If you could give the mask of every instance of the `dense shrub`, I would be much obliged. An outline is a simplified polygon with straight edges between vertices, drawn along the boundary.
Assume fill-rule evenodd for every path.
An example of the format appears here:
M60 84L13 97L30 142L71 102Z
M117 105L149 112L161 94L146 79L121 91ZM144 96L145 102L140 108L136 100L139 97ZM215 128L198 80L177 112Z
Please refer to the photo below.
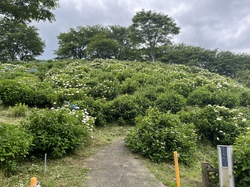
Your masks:
M197 89L190 93L190 94L187 99L187 104L190 105L195 105L200 106L202 107L212 103L213 94L205 87L201 87Z
M174 90L177 93L185 97L186 99L190 93L195 88L191 87L188 83L187 85L187 79L186 81L182 81L174 82L170 83L169 88L170 90Z
M214 102L213 104L224 106L230 108L232 108L236 106L239 106L240 102L239 95L238 93L233 93L235 92L227 90L224 90L217 92L214 97Z
M126 124L130 125L134 125L135 123L134 119L138 116L139 112L139 107L135 101L134 102L134 97L130 95L124 95L115 99L110 103L107 111L109 114L106 113L106 115L110 115L109 119L107 120L110 122L115 121L122 125Z
M26 121L21 122L27 130L34 137L33 144L35 145L32 150L32 154L42 154L47 153L54 157L59 157L64 155L70 151L75 149L84 144L88 136L88 129L91 129L94 122L92 118L88 115L87 111L77 110L71 110L64 108L53 110L48 109L38 110L34 110L31 115L28 116Z
M213 144L214 145L219 145L217 144L226 145L231 145L234 143L235 139L240 133L244 131L244 130L247 125L247 120L242 113L235 109L230 110L230 109L223 106L219 106L215 105L215 106L208 105L208 106L195 113L192 117L194 123L196 127L198 135L199 136L201 140L207 140Z
M160 94L156 101L155 102L156 107L158 107L160 111L165 112L169 111L174 114L181 110L182 108L186 106L186 100L183 96L172 91L167 91L167 92Z
M191 162L192 154L195 148L196 137L194 127L193 125L181 123L177 115L162 113L157 109L153 108L150 108L145 116L139 116L136 121L136 128L129 133L126 138L126 144L132 151L140 154L151 159L152 161L159 162L166 160L173 161L173 152L177 150L180 154L180 161L188 165Z
M121 92L124 94L132 94L138 89L139 85L139 84L138 82L131 79L132 78L128 78L122 82L121 88Z
M88 95L95 98L104 98L108 100L112 100L113 99L119 94L120 90L120 85L119 81L115 80L105 80L101 82L96 83L98 84L94 86L93 86L87 91L87 95Z
M240 98L240 105L243 106L249 106L250 104L250 91L249 90L245 90L241 93Z
M250 153L250 131L247 131L246 133L239 136L236 140L233 147L234 151L233 160L234 158L234 167L235 185L238 187L243 187L250 186L250 159L249 161Z
M108 102L104 99L98 99L96 100L90 97L86 96L80 100L72 102L81 108L86 108L90 115L90 116L95 117L95 126L102 126L107 125L107 120L109 117L105 115L110 113L107 105Z
M7 80L0 80L0 98L5 106L13 106L16 104L22 103L26 103L27 104L31 102L33 93L32 89L25 85L20 83L15 80L11 80L5 79Z
M152 105L152 102L147 98L143 95L141 93L137 92L138 93L134 94L134 102L137 104L138 108L138 114L144 115L149 107Z
M34 86L33 91L34 91L32 96L30 97L32 98L31 101L30 105L33 106L42 108L52 106L53 101L57 100L56 99L56 96L55 92L49 84L44 82L39 82Z
M62 89L55 92L55 96L54 100L58 105L62 105L65 101L71 101L71 102L73 101L82 100L86 98L87 97L85 92L83 90L79 89L72 88L70 89Z
M0 165L4 170L7 174L9 174L13 172L17 169L17 163L24 158L29 154L29 150L32 144L32 136L25 131L25 129L18 125L8 124L4 123L0 123Z

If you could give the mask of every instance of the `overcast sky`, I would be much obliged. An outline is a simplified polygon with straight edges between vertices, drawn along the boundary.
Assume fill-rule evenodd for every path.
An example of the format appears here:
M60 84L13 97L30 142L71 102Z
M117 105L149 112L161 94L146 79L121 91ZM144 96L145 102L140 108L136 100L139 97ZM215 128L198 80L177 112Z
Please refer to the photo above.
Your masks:
M104 26L113 25L128 26L132 24L132 18L137 12L143 9L150 10L163 13L173 18L181 30L180 34L174 37L174 43L184 43L190 45L199 46L208 49L216 49L227 50L238 53L250 53L250 0L59 0L60 7L53 11L56 17L56 21L52 23L42 21L33 23L39 30L40 35L46 43L46 48L44 54L38 58L45 60L55 58L53 51L58 48L57 36L62 32L68 32L70 28L75 28L78 26L83 26L100 24Z

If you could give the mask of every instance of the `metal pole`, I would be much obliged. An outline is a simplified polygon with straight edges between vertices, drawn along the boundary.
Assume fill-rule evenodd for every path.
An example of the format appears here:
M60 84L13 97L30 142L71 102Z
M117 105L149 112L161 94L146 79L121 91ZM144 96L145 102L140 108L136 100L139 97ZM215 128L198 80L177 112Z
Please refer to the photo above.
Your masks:
M44 174L46 171L46 167L47 157L47 153L45 153L44 162Z

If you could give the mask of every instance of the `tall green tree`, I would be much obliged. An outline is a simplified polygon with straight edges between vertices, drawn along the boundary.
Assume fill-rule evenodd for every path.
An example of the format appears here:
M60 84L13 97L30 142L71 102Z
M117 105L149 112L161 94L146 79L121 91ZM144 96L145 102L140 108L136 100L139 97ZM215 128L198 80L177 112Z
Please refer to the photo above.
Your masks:
M82 59L86 59L87 55L86 50L88 45L91 41L91 38L95 36L97 34L103 33L107 34L109 29L100 25L95 25L93 26L85 26L87 27L78 26L75 30L74 28L70 28L69 32L65 33L61 33L57 36L59 45L58 49L53 52L57 55L57 58L65 58Z
M116 55L116 59L121 60L133 60L132 50L131 50L133 46L130 39L130 29L126 27L117 25L113 25L115 26L109 26L110 30L110 38L116 41L118 45L118 50Z
M132 32L132 38L136 45L137 44L139 48L144 47L145 47L150 50L149 51L151 58L151 59L154 63L155 60L155 56L157 46L165 45L170 43L170 40L173 35L179 34L180 29L176 24L172 18L162 13L158 13L150 10L148 11L143 10L138 12L137 12L135 16L132 18L133 23L130 27L130 28Z
M35 57L40 55L44 52L45 44L39 36L38 29L33 26L27 26L26 24L20 23L5 19L1 19L3 20L0 20L0 59L3 60L12 60L10 61L18 60L31 60L35 59Z
M89 53L90 58L95 58L110 59L115 58L116 54L117 56L118 48L118 43L110 38L109 38L105 35L100 33L100 34L95 35L91 40L87 48L88 55Z
M20 22L30 22L33 20L37 21L42 20L47 20L51 21L55 20L55 16L54 15L51 11L59 6L58 4L58 0L1 0L0 3L0 15L1 15L6 18Z

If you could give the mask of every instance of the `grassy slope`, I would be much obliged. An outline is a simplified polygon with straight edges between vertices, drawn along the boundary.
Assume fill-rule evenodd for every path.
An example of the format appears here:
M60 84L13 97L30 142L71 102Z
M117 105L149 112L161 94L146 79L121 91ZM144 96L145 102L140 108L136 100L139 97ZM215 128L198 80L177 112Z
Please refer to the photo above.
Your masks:
M65 186L75 186L80 183L83 184L86 179L86 174L88 170L84 165L84 161L89 155L94 153L97 147L112 142L113 139L126 134L128 127L119 127L116 126L112 127L108 127L96 130L93 135L95 137L88 146L75 152L76 153L57 160L48 160L47 171L44 175L43 170L43 160L35 160L31 162L22 163L17 174L11 177L7 178L0 172L0 186L27 186L31 177L36 176L38 180L42 181L43 187L48 186L59 186L62 184ZM127 62L125 65L119 62L117 64L100 62L100 63L94 63L86 64L85 69L86 72L91 72L93 66L95 70L99 68L100 72L113 72L112 68L116 67L117 75L128 77L133 76L137 77L136 72L143 70L138 76L142 76L141 82L145 77L150 76L154 80L153 85L158 81L167 85L169 80L176 80L180 82L190 82L186 79L191 75L193 79L197 77L197 82L203 80L204 77L208 76L205 82L208 82L218 78L222 81L226 81L227 79L214 74L213 75L204 70L200 75L194 74L192 76L190 71L188 75L185 72L190 69L184 66L170 66L165 69L165 65L155 65L143 63L134 64L137 62ZM194 160L194 164L190 167L180 166L181 182L184 186L190 187L201 186L201 174L200 161L204 160L209 161L217 151L209 146L199 146L196 151L197 158ZM175 186L175 179L173 163L156 164L144 159L145 163L156 176L166 184L169 186ZM21 118L13 118L8 110L9 109L0 109L0 122L13 123L17 123ZM76 65L76 66L69 67L68 73L64 75L70 74L72 68L79 72L83 70ZM159 72L158 77L154 77L154 72ZM167 74L169 77L165 80L161 79ZM193 70L198 72L198 68L194 68ZM93 75L97 74L93 70ZM131 69L127 68L131 65Z

